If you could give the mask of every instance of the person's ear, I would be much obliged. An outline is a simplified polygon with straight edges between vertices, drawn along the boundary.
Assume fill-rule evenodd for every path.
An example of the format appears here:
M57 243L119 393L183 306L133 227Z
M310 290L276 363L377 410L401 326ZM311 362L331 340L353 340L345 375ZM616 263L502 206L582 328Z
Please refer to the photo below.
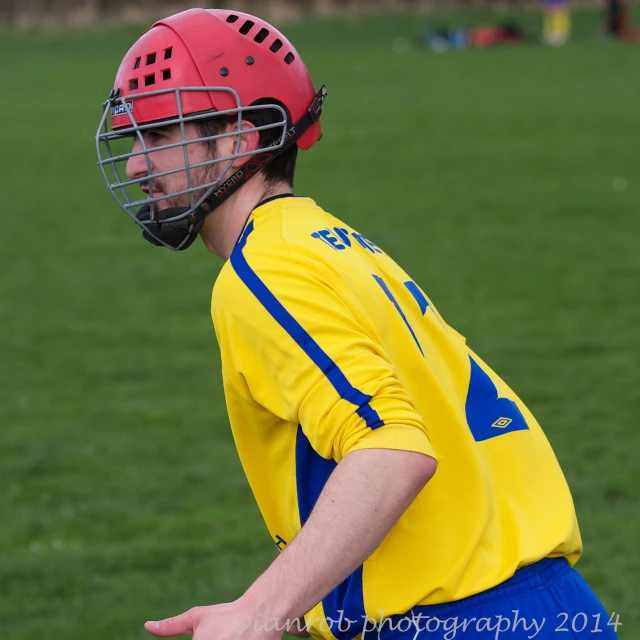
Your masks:
M229 155L242 154L249 154L253 151L259 149L260 136L260 132L256 130L255 125L245 119L241 123L241 133L237 136L229 136L228 140L232 141L232 146ZM251 156L245 155L234 160L232 164L232 168L238 168L245 164ZM238 126L236 122L230 127L229 131L238 131Z

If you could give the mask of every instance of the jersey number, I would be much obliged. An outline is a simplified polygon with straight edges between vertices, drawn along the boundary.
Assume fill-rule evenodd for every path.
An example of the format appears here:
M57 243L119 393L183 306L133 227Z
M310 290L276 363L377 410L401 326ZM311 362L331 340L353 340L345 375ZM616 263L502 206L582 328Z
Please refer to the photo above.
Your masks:
M514 431L525 430L529 428L519 408L511 399L498 397L498 391L492 379L469 354L470 366L470 378L465 407L467 423L475 441L482 441ZM379 275L371 274L400 315L406 325L423 357L424 353L416 335L408 320L387 284ZM424 317L429 306L428 301L418 286L412 281L406 281L404 285L416 301Z

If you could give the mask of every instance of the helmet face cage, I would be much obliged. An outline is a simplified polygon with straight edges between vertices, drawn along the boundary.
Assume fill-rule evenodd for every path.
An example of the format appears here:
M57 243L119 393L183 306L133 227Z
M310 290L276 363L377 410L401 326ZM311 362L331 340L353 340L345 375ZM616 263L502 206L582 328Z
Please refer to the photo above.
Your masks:
M185 87L148 92L127 96L114 92L104 104L102 115L96 136L96 149L100 168L108 189L122 210L148 234L167 248L177 250L182 247L172 247L152 232L159 223L169 223L189 218L192 228L196 223L195 211L227 177L227 173L236 159L279 149L284 145L288 127L287 113L279 104L270 104L251 106L242 106L237 92L230 87ZM173 94L175 98L177 117L163 120L138 124L134 117L133 102L137 99ZM224 92L232 96L236 107L222 111L211 111L185 115L183 111L182 93L194 91ZM214 141L235 135L236 139L232 155L219 158L212 157L193 164L189 161L188 145ZM197 123L220 116L225 117L235 116L237 120L237 130L210 136L187 139L185 124L191 122ZM241 137L247 133L278 128L279 140L265 147L240 154ZM165 171L153 174L150 154L182 146L184 163ZM149 148L143 135L145 131L163 128L172 125L179 125L181 141ZM187 187L179 191L154 197L154 179L183 172L186 176ZM247 112L266 109L277 111L281 117L279 121L242 130L242 122ZM188 208L175 209L175 215L165 217L159 214L158 202L185 195L189 196ZM128 159L143 155L147 169L147 175L136 178L127 178L124 172ZM202 184L194 184L192 171L220 164L224 165L216 177ZM113 130L110 119L115 115L128 117L130 125ZM140 198L142 184L147 184L149 193L146 198ZM143 207L149 208L147 213L142 220L138 215ZM140 150L134 152L132 148L135 140L140 142Z

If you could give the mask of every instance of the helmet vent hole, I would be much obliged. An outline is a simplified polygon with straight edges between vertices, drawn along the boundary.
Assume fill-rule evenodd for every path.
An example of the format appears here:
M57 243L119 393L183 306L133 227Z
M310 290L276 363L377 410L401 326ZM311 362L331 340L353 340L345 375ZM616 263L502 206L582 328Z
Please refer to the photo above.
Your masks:
M234 23L238 20L238 16L236 15L230 15L226 18L226 22L229 23Z
M295 57L293 54L294 53L289 52L285 58L285 63L289 65L290 64L294 61Z
M154 52L155 53L148 54L146 58L146 65L148 66L154 64L156 61L156 53Z
M129 83L129 89L130 91L138 89L138 79L131 79Z
M155 74L151 74L144 77L144 84L145 86L149 86L155 84Z
M251 20L247 20L242 26L239 30L241 34L246 35L248 34L253 27L255 23Z
M268 37L269 33L268 29L262 28L259 32L254 38L255 42L260 43L264 42L264 40Z
M272 44L269 49L274 53L276 53L282 48L283 44L281 40L280 39L276 39Z
M164 54L164 60L166 60L171 59L172 55L172 47L165 49Z
M162 72L162 78L163 80L167 80L171 79L171 69L164 69Z
M138 69L140 67L141 59L140 57L137 57L135 61L134 68L134 69Z

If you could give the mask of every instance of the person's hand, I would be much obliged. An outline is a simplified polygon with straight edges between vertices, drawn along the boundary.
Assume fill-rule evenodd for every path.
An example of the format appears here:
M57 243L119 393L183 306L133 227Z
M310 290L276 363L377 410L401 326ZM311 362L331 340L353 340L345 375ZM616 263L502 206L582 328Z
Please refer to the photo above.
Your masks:
M178 616L155 622L147 622L144 626L147 631L157 636L164 637L171 637L186 634L193 634L193 640L281 640L283 634L286 629L286 621L281 621L274 619L259 618L238 603L238 602L209 606L195 607ZM292 627L294 633L298 636L297 627L294 620Z

